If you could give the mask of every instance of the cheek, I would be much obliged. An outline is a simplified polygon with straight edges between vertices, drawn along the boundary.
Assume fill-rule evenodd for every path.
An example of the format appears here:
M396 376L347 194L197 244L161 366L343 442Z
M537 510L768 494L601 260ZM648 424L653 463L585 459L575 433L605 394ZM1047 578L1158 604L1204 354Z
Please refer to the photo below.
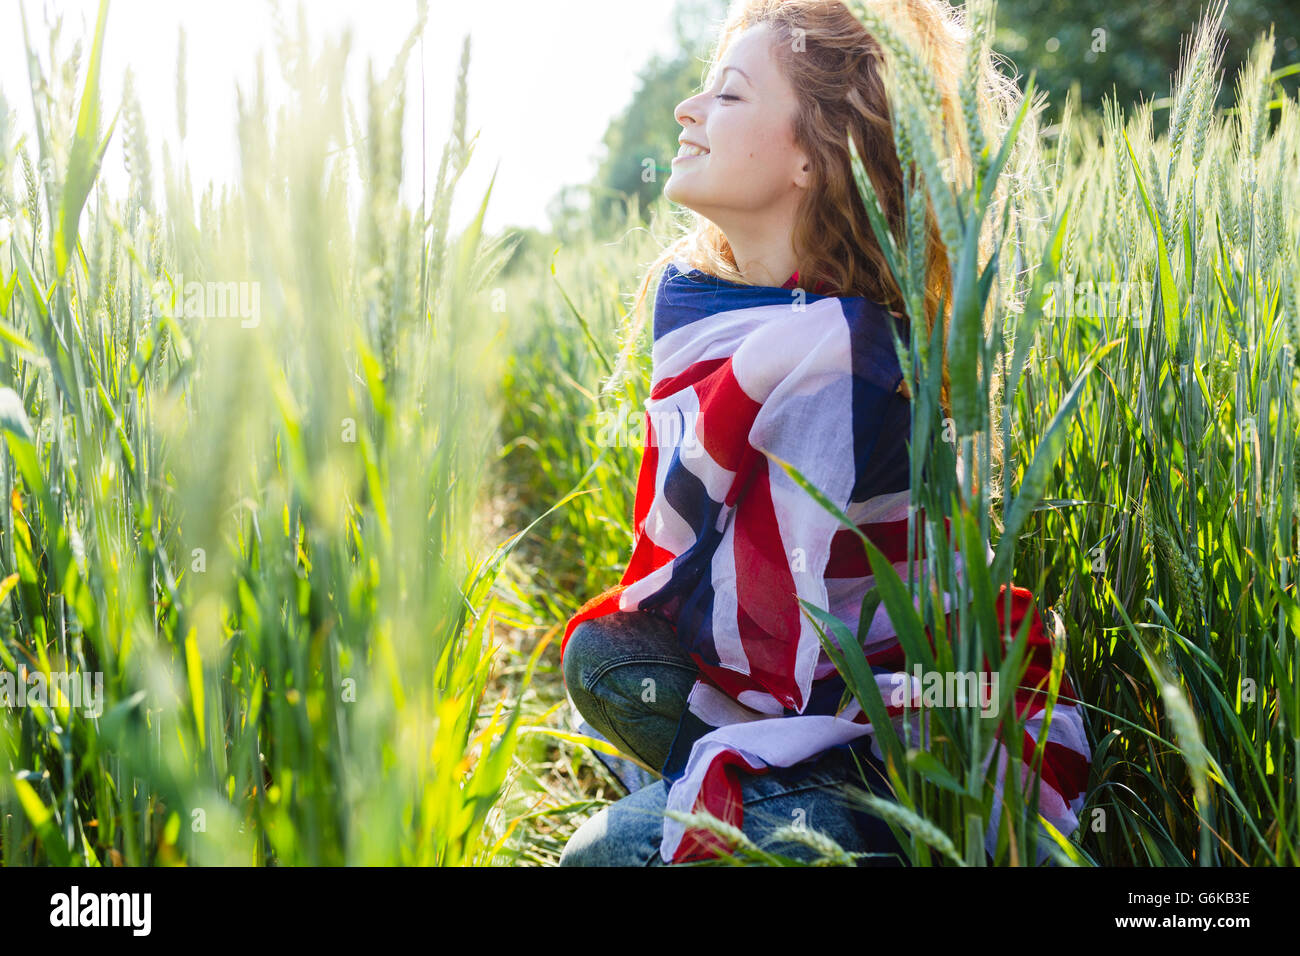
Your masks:
M755 185L769 185L784 178L788 170L793 147L788 144L788 136L784 131L762 124L747 123L743 126L723 131L720 136L725 167L737 173L743 173L747 181Z
M762 132L749 123L731 122L717 133L718 152L722 154L728 166L735 168L742 168L760 162L763 156L762 143Z

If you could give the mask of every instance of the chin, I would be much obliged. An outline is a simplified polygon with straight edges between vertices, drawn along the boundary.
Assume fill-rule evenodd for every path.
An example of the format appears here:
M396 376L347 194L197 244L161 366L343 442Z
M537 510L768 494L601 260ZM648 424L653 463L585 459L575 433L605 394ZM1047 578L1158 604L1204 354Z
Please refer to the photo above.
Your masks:
M671 179L665 185L663 192L665 197L670 201L676 204L698 211L702 204L690 188L684 188L679 184L674 184Z

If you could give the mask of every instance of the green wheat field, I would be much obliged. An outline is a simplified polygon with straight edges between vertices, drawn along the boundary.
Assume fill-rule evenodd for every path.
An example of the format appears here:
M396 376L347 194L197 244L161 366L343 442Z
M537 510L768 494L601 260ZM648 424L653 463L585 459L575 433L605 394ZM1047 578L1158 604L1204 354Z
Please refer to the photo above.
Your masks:
M130 87L119 104L100 96L107 2L92 33L52 72L34 54L52 42L40 21L24 16L32 88L0 90L0 863L7 865L553 865L576 826L623 791L572 724L558 665L563 623L588 598L616 583L629 554L639 443L608 440L610 415L636 419L649 379L648 330L632 375L608 390L636 284L681 218L666 200L632 212L620 242L558 241L545 270L506 271L519 238L482 229L492 191L473 197L479 216L457 234L448 228L452 196L475 151L465 129L470 51L429 82L456 84L456 123L432 156L424 205L401 199L405 60L428 25L423 8L396 63L374 74L366 102L349 102L339 80L347 47L289 31L266 57L292 92L291 108L272 110L261 84L238 102L239 185L196 196L174 149L157 189L144 117ZM951 258L953 440L933 444L933 485L914 489L930 523L952 517L964 553L998 555L964 585L972 610L935 635L939 665L969 659L997 635L991 595L1009 577L1038 594L1064 672L1083 698L1094 765L1079 831L1052 837L1051 857L1064 866L1300 864L1300 599L1296 598L1300 224L1300 102L1286 91L1270 34L1261 34L1239 74L1220 70L1214 14L1193 24L1172 93L1090 112L1068 100L994 131L964 108L973 169L953 178L919 107L895 133L914 166L907 227L884 241L907 301L920 304L918 237L934 215ZM965 714L938 712L944 731L930 752L886 741L896 802L878 806L916 865L981 865L992 789L977 760L994 729ZM1033 861L1035 792L1009 785L999 866ZM918 439L939 428L937 339L911 357ZM873 593L911 642L936 621L932 604L916 608L895 575ZM897 58L897 103L927 104L938 94L882 22L879 35ZM969 506L954 494L953 451L964 448L990 472ZM116 195L100 182L105 149L115 137L125 150L130 187ZM874 687L849 634L839 665L855 693ZM786 863L737 838L731 863ZM36 124L19 128L7 104L33 99ZM1005 455L992 465L981 439L997 432ZM1016 652L996 656L1014 687ZM992 236L992 269L975 253Z

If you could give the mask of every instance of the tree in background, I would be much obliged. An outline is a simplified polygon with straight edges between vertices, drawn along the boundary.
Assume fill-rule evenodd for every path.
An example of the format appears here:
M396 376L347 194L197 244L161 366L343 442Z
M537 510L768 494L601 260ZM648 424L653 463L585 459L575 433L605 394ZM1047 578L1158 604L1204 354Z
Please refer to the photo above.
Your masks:
M1132 3L1119 0L998 0L995 49L1009 57L1023 76L1036 69L1036 84L1049 91L1052 107L1060 108L1072 83L1078 83L1082 106L1100 108L1104 96L1113 92L1121 103L1167 96L1178 63L1183 34L1190 31L1207 4L1196 0L1146 0ZM1300 62L1300 5L1294 0L1229 0L1222 25L1227 39L1223 62L1228 78L1235 75L1257 36L1275 24L1276 67ZM1230 83L1220 89L1221 102L1226 103L1232 96Z

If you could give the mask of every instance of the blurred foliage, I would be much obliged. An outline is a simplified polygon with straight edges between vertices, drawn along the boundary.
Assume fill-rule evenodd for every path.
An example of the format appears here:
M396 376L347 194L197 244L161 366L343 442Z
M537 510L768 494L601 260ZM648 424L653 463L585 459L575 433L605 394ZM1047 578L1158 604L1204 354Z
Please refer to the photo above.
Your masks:
M1159 0L1138 4L1101 0L1001 0L998 5L998 29L993 48L1011 59L1024 77L1036 70L1036 84L1049 92L1052 104L1061 105L1071 85L1078 83L1082 106L1100 108L1104 96L1112 93L1125 105L1143 97L1166 95L1179 60L1183 35L1189 32L1207 4L1190 0ZM1255 36L1275 24L1276 68L1300 61L1300 6L1292 0L1229 0L1223 22L1225 39L1223 66L1228 76L1235 75L1245 59ZM1231 102L1231 88L1220 88L1219 105Z

